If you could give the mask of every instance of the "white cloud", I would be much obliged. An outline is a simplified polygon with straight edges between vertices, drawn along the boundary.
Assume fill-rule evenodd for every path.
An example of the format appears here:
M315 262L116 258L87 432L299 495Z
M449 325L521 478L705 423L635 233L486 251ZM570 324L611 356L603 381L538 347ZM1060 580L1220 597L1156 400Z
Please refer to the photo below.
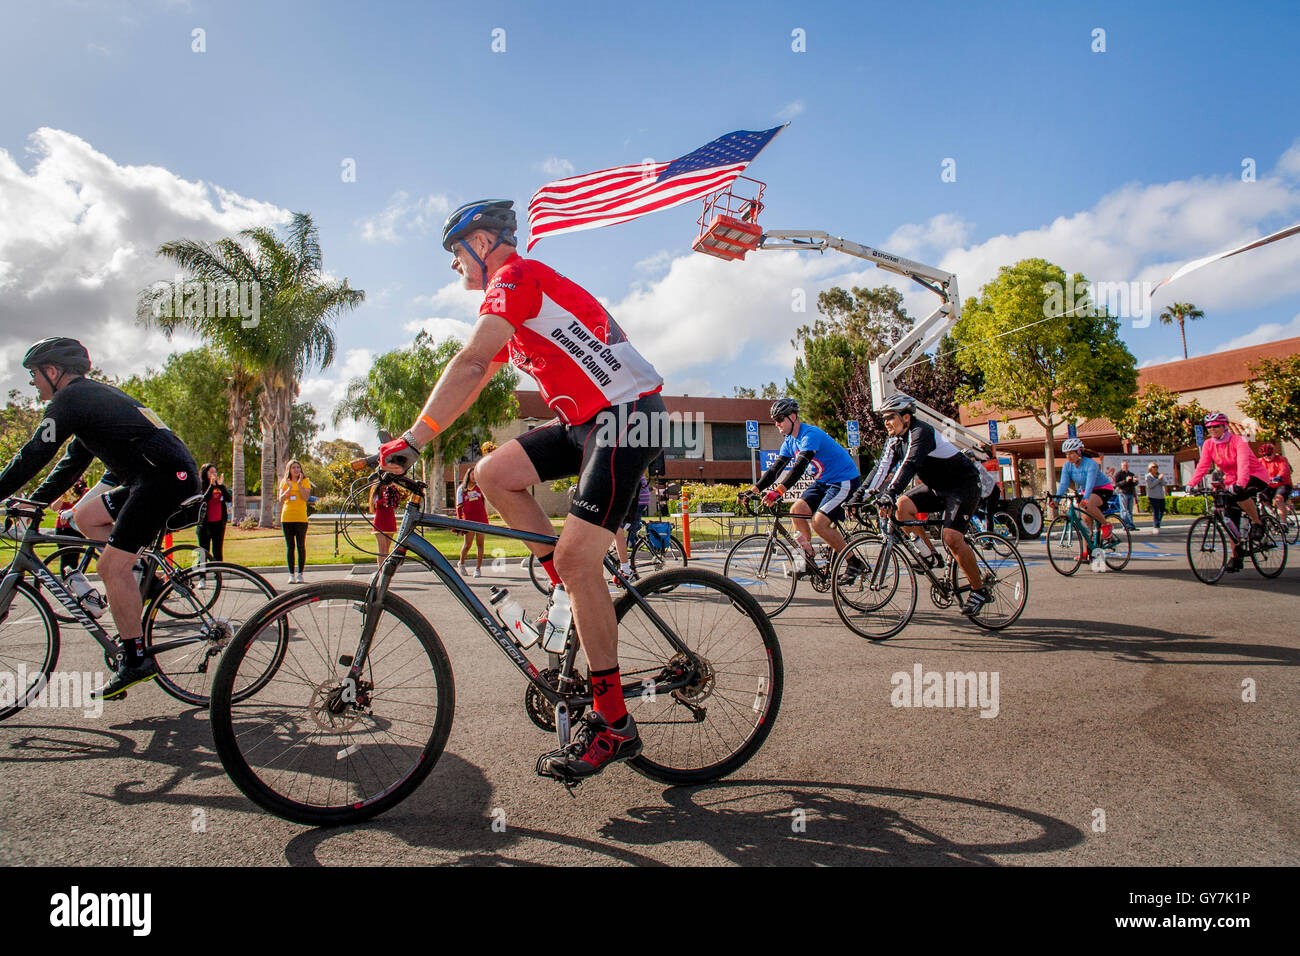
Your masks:
M430 295L413 297L411 301L415 305L429 307L433 312L448 313L453 316L475 321L483 300L483 292L466 290L461 279L457 277Z
M427 332L433 339L436 344L448 338L454 338L463 343L468 341L470 333L474 327L474 323L446 317L430 317L405 323L402 328L413 337L421 331Z
M801 101L793 101L781 109L775 114L777 118L787 122L805 111L805 104Z
M667 268L671 261L671 253L667 250L661 250L656 253L635 263L634 268L640 272L660 272ZM4 276L0 276L1 283Z
M391 198L383 210L375 215L362 221L360 237L365 241L397 243L406 236L414 234L424 234L436 228L440 229L452 207L446 195L433 194L413 199L406 191L398 191Z
M318 442L342 438L356 442L367 448L375 447L375 429L373 425L346 419L336 428L330 420L335 407L345 394L351 379L365 377L373 364L374 353L367 348L346 350L341 362L337 362L326 372L306 378L300 384L299 401L310 402L316 410L318 422L324 426L317 438Z
M1277 165L1277 174L1293 178L1300 178L1300 140L1297 140L1280 158Z
M1263 323L1250 331L1232 339L1225 343L1214 351L1223 351L1271 342L1289 338L1300 337L1300 314L1296 314L1288 323Z
M880 249L919 261L919 256L926 252L943 251L964 245L968 240L972 225L957 215L945 213L934 216L924 224L907 224L896 229Z
M560 178L574 175L575 169L573 163L566 159L550 156L536 167L546 174L555 178Z
M173 279L176 269L154 254L161 243L183 237L210 241L249 228L287 222L290 213L272 204L247 198L214 184L186 180L159 166L121 166L72 133L43 127L29 137L28 153L36 161L25 170L10 153L0 148L0 350L6 355L16 354L37 338L59 333L82 339L96 364L110 374L125 376L161 365L168 353L194 344L181 339L171 342L134 324L137 293L159 279ZM0 365L0 390L27 386L12 362Z
M86 46L86 50L91 53L106 57L110 55L110 51L109 48L103 45L91 42L88 42Z

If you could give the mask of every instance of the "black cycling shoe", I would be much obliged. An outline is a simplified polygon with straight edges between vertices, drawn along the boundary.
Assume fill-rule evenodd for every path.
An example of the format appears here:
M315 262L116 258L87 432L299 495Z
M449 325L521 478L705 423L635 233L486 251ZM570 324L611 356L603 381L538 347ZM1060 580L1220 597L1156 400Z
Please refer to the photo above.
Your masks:
M629 714L614 726L609 725L597 711L588 711L584 715L571 743L566 747L542 756L536 765L539 775L550 776L567 784L575 783L598 773L610 764L638 756L642 751L642 742L634 720Z
M109 700L124 696L127 689L137 684L154 679L159 675L156 663L152 657L124 663L106 685L91 696Z
M1262 522L1252 524L1249 533L1249 540L1251 544L1259 544L1265 539L1265 529Z
M970 591L966 602L962 608L962 613L969 617L975 616L980 610L984 606L992 601L992 596L986 588L978 588Z
M845 563L845 569L838 579L838 584L842 587L852 586L860 576L869 572L869 568L855 555L850 555Z

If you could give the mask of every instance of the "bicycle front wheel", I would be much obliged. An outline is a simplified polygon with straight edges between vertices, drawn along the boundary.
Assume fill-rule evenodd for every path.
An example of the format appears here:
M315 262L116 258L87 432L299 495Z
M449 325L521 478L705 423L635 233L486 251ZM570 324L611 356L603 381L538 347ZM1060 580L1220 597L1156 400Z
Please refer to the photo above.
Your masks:
M1230 549L1222 526L1208 516L1200 516L1192 525L1188 532L1187 551L1190 568L1197 579L1206 584L1213 585L1224 575L1227 563L1230 558Z
M859 535L851 539L837 557L831 571L833 603L843 623L860 636L870 640L884 640L897 634L910 620L915 610L917 595L916 575L898 547L891 548L888 558L881 564L880 558L883 548L882 540L872 535ZM850 559L854 559L857 571L852 583L847 581Z
M143 633L146 649L175 640L189 639L187 643L153 654L159 671L157 681L173 698L197 706L208 706L211 675L221 654L242 625L275 596L275 589L259 574L237 565L212 562L189 568L167 582L146 607L143 616ZM262 675L246 675L250 679L239 687L236 696L251 693L270 677L283 655L288 636L282 628L279 649Z
M1059 573L1065 576L1073 575L1079 568L1082 561L1083 543L1081 536L1066 516L1059 516L1052 521L1047 530L1047 553L1052 567Z
M797 586L797 580L793 556L784 542L774 539L768 534L753 534L740 538L729 552L724 565L724 575L744 587L755 599L769 617L774 617L782 612L791 602Z
M631 566L637 577L675 568L687 567L688 563L683 546L675 536L671 536L668 548L654 549L644 537L640 537L631 553L630 560Z
M46 686L59 654L59 629L54 613L38 589L23 579L17 583L7 607L0 609L0 720L4 720L30 704Z
M244 794L272 814L306 825L356 824L396 805L419 786L442 753L450 730L454 708L453 677L447 655L434 629L412 605L389 591L376 611L380 615L358 684L346 681L364 624L368 585L338 581L300 587L269 602L244 625L224 653L212 684L211 721L215 748L227 773ZM282 662L256 691L236 701L236 689L255 685L281 647L286 632L290 635Z
M992 515L989 531L1005 539L1013 544L1019 543L1019 531L1015 520L1009 515L1003 512L999 512Z
M990 630L1000 630L1015 622L1023 612L1027 602L1029 580L1023 560L1014 544L998 534L983 533L972 536L969 540L980 570L981 583L988 591L992 599L978 610L969 620L981 627ZM949 588L955 593L958 583L966 578L959 571L958 562L954 561L949 566Z
M693 568L667 570L636 582L633 589L689 650L689 654L674 647L630 591L614 605L618 621L619 657L622 677L641 680L647 691L625 700L643 739L643 753L627 763L652 780L674 785L698 784L719 779L735 771L753 756L769 734L779 709L783 687L783 662L775 631L759 603L739 584L714 572ZM687 686L658 695L651 690L656 680L690 674Z
M530 553L527 559L529 575L533 585L540 593L549 595L552 589L549 577L538 558Z

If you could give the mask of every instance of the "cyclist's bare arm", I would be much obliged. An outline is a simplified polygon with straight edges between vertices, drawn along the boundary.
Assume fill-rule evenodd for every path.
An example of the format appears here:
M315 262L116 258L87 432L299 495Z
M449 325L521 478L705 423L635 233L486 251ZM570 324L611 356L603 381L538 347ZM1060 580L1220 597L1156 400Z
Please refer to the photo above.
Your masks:
M427 443L440 431L448 428L476 399L493 375L505 364L494 359L514 334L515 328L508 320L496 315L481 315L465 347L451 359L432 391L417 422L410 429L419 442ZM426 419L437 423L436 429L427 423Z

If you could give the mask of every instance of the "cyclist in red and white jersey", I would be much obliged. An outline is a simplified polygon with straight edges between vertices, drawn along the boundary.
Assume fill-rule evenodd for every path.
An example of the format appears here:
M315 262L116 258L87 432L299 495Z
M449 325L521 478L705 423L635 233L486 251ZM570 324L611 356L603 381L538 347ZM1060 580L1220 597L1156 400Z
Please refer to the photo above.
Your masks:
M570 511L553 553L543 546L529 544L555 585L562 584L571 599L574 624L589 665L594 701L569 747L543 757L538 768L564 780L580 779L640 753L642 740L624 702L617 652L617 621L602 571L603 558L638 489L639 478L660 451L665 411L660 393L664 380L634 348L604 307L586 290L542 263L520 257L515 250L516 218L510 200L481 200L453 211L444 226L443 247L455 255L451 267L464 278L465 289L485 291L477 322L465 347L449 362L415 424L402 437L380 447L381 459L400 472L413 463L420 448L459 417L507 360L531 375L557 418L501 446L476 464L477 482L511 528L553 535L551 523L528 489L536 483L577 474L579 478Z
M1282 520L1285 522L1290 512L1290 499L1293 488L1292 470L1286 457L1277 453L1273 443L1266 443L1260 446L1260 460L1269 475L1270 494Z

